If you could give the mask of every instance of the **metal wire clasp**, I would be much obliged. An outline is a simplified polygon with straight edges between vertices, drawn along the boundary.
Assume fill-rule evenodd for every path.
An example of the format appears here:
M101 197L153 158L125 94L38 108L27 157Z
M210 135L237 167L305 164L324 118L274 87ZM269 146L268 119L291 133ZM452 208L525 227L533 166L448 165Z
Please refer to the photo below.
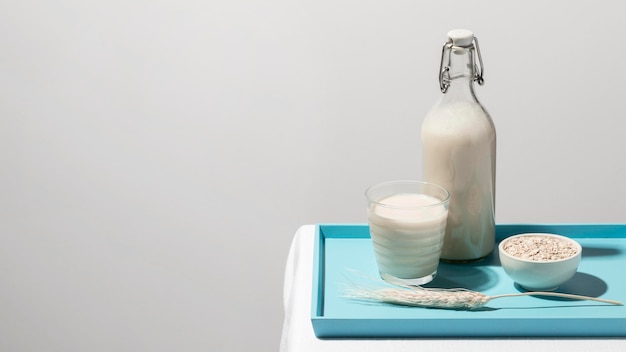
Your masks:
M445 94L449 88L450 82L450 55L454 48L458 48L470 51L470 59L473 64L473 81L476 81L479 85L483 85L484 81L483 77L484 73L484 67L477 37L474 37L472 43L465 47L455 47L450 39L446 44L445 42L442 49L439 73L440 91ZM479 66L476 66L475 59L473 56L474 51L476 52L478 59Z

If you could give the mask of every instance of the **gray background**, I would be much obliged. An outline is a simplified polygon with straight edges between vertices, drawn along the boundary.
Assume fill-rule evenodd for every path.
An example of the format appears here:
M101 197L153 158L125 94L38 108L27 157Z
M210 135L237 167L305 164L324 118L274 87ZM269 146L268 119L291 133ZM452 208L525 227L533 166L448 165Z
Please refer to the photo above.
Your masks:
M392 179L421 177L420 125L424 116L440 95L436 78L442 44L449 28L471 28L479 38L485 64L485 85L476 92L494 119L498 131L497 222L625 222L626 197L624 152L624 6L614 1L364 1L360 0L270 1L5 1L0 2L0 351L157 351L278 350L282 319L282 285L284 266L292 236L300 225L321 222L365 222L363 190L371 184Z

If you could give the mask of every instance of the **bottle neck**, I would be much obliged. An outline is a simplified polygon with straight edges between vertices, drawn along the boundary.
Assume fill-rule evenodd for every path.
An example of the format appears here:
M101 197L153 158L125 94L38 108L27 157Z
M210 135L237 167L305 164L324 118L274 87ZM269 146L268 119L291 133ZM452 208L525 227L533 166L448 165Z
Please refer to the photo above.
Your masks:
M448 86L447 90L444 94L443 100L472 100L478 102L474 92L474 78L476 73L475 68L474 55L473 48L464 49L460 48L451 49L447 58L448 76Z

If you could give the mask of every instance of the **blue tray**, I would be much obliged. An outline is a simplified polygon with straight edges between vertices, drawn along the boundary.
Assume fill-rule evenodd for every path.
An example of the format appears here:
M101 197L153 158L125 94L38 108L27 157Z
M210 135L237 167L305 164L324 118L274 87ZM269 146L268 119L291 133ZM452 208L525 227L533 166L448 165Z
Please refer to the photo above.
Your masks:
M311 320L317 337L449 337L578 336L595 337L626 336L626 307L588 301L579 301L541 297L521 297L496 299L488 303L487 309L476 311L448 310L408 307L358 301L344 297L343 290L349 281L370 286L385 285L378 275L367 225L319 224L316 229ZM556 291L626 301L626 224L573 225L497 225L496 237L498 241L515 234L527 232L544 232L561 234L576 239L583 247L582 260L576 275ZM468 264L453 264L441 263L434 281L424 286L448 288L462 287L491 295L523 291L506 274L500 265L496 249L491 256L480 262Z

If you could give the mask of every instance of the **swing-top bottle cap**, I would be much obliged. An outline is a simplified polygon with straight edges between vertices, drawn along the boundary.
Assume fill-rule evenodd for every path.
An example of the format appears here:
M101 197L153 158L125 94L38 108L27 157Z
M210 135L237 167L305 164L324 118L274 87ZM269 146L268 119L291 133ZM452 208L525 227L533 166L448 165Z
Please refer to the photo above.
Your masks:
M451 53L458 55L470 54L473 70L473 80L477 82L479 85L483 85L484 81L483 77L484 69L478 41L473 32L466 29L455 29L448 32L448 40L443 46L440 66L439 81L441 91L445 94L450 84L450 69ZM477 55L479 66L475 65L474 53Z
M465 29L455 29L448 32L449 43L450 42L455 46L462 47L466 47L471 45L474 38L474 34L472 31Z

